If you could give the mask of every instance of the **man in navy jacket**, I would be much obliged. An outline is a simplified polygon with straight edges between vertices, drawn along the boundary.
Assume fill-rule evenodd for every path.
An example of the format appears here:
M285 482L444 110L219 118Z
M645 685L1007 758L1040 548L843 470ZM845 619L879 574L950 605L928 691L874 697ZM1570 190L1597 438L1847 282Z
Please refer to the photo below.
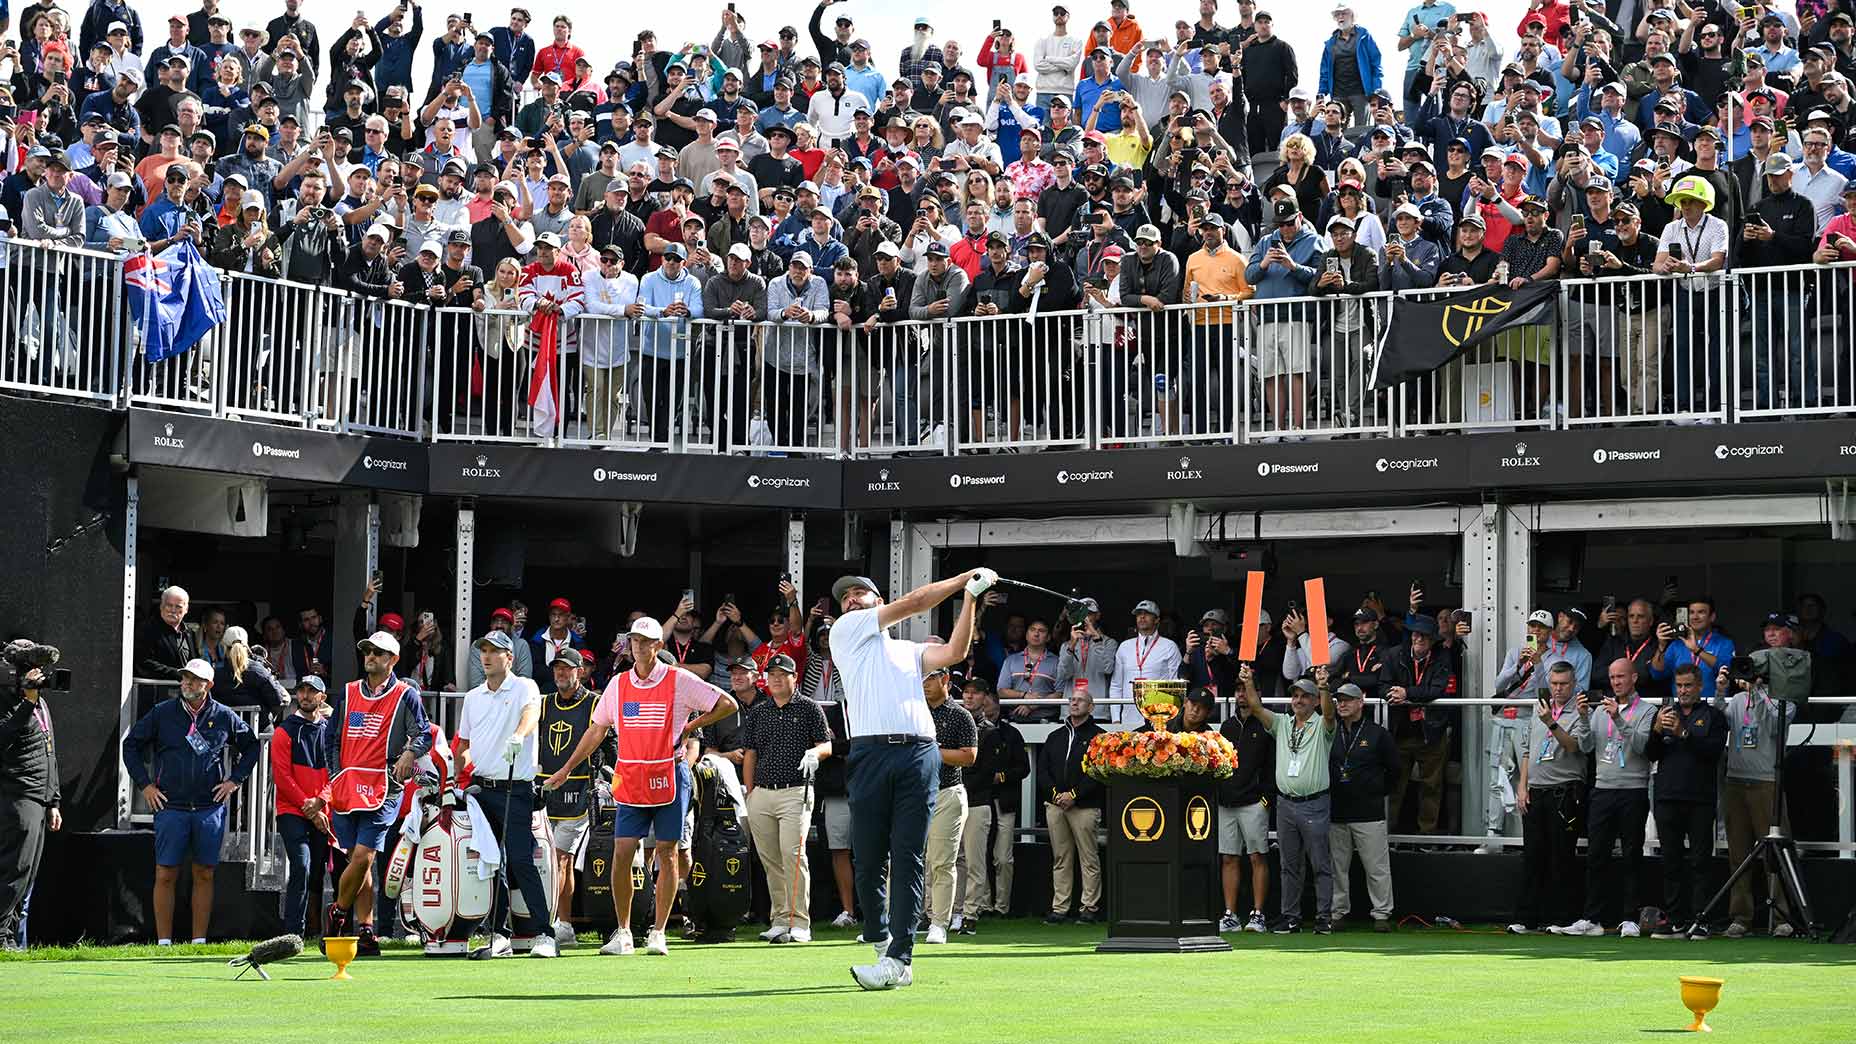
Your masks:
M261 755L260 743L242 718L209 696L215 671L205 660L195 658L180 668L181 695L161 702L139 720L122 743L123 758L130 777L155 812L156 875L154 897L157 942L161 945L171 945L176 883L182 862L192 866L192 942L205 943L212 906L215 873L226 824L226 800L247 780ZM238 759L228 775L224 760L228 746L235 750Z

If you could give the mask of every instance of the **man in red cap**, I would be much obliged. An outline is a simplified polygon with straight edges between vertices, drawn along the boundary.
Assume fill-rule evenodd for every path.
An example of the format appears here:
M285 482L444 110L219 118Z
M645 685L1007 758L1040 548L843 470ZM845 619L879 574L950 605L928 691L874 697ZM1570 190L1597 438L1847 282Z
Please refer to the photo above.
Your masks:
M532 679L534 675L530 642L519 639L515 633L515 617L512 608L499 607L491 612L489 631L510 634L514 645L513 673L517 676ZM479 657L467 657L466 668L466 688L474 687L485 680Z
M533 677L544 696L557 690L551 672L541 672L541 677L534 677L533 663L551 664L559 651L568 647L585 652L587 647L584 636L572 627L573 616L571 603L566 598L556 598L548 605L548 627L530 638L531 652L529 673L524 677Z

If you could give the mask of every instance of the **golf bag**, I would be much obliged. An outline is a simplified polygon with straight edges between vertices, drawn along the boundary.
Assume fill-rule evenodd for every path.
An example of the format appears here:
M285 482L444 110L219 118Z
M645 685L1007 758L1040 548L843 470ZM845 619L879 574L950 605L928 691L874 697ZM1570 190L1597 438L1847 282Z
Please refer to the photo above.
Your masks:
M471 821L464 793L443 785L422 787L417 792L419 822L415 837L410 817L389 865L386 884L387 899L399 898L404 923L418 926L427 956L467 956L471 931L490 912L495 884L494 875L483 876L477 852L471 845Z
M603 932L617 926L613 911L614 872L621 870L613 863L615 809L609 806L596 813L588 843L587 870L577 894L581 902L580 913L582 919ZM654 871L647 874L642 844L628 869L632 876L633 889L630 922L634 933L647 932L654 924Z
M731 762L709 755L695 766L693 803L696 817L692 836L691 865L686 911L696 929L695 941L709 943L734 941L736 930L748 908L751 865L749 838L744 824Z

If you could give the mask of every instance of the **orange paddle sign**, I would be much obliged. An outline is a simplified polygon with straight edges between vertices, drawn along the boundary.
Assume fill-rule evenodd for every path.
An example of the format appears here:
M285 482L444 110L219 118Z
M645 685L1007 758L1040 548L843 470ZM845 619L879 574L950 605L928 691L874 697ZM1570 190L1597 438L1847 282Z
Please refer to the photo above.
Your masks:
M1325 606L1325 580L1319 577L1305 580L1305 595L1308 631L1310 638L1310 665L1328 665L1328 651L1330 644L1328 629L1328 617Z
M1258 651L1258 624L1261 618L1264 575L1260 570L1247 572L1245 599L1241 623L1239 659L1244 662L1254 662Z

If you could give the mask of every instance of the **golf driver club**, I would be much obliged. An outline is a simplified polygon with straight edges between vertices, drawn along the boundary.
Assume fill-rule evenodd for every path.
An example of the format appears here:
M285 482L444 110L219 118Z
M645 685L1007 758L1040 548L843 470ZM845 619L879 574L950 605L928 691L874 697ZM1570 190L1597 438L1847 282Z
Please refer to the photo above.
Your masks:
M802 804L803 825L796 845L790 877L788 906L789 912L788 934L775 941L784 942L789 941L796 922L796 903L800 874L800 866L812 820L813 800L813 775L804 775Z
M513 896L510 891L510 879L509 868L513 855L513 848L509 842L510 826L510 809L515 769L513 761L509 765L506 783L505 799L500 842L502 846L502 859L499 864L498 873L503 912L498 925L491 926L489 941L469 954L470 960L484 960L496 956L494 949L496 936L500 929L510 929L513 915Z
M996 583L1007 584L1036 593L1063 600L1065 616L1070 618L1072 623L1078 623L1085 614L1078 611L1082 605L1082 598L1073 592L1067 594L1036 584L1000 576Z

